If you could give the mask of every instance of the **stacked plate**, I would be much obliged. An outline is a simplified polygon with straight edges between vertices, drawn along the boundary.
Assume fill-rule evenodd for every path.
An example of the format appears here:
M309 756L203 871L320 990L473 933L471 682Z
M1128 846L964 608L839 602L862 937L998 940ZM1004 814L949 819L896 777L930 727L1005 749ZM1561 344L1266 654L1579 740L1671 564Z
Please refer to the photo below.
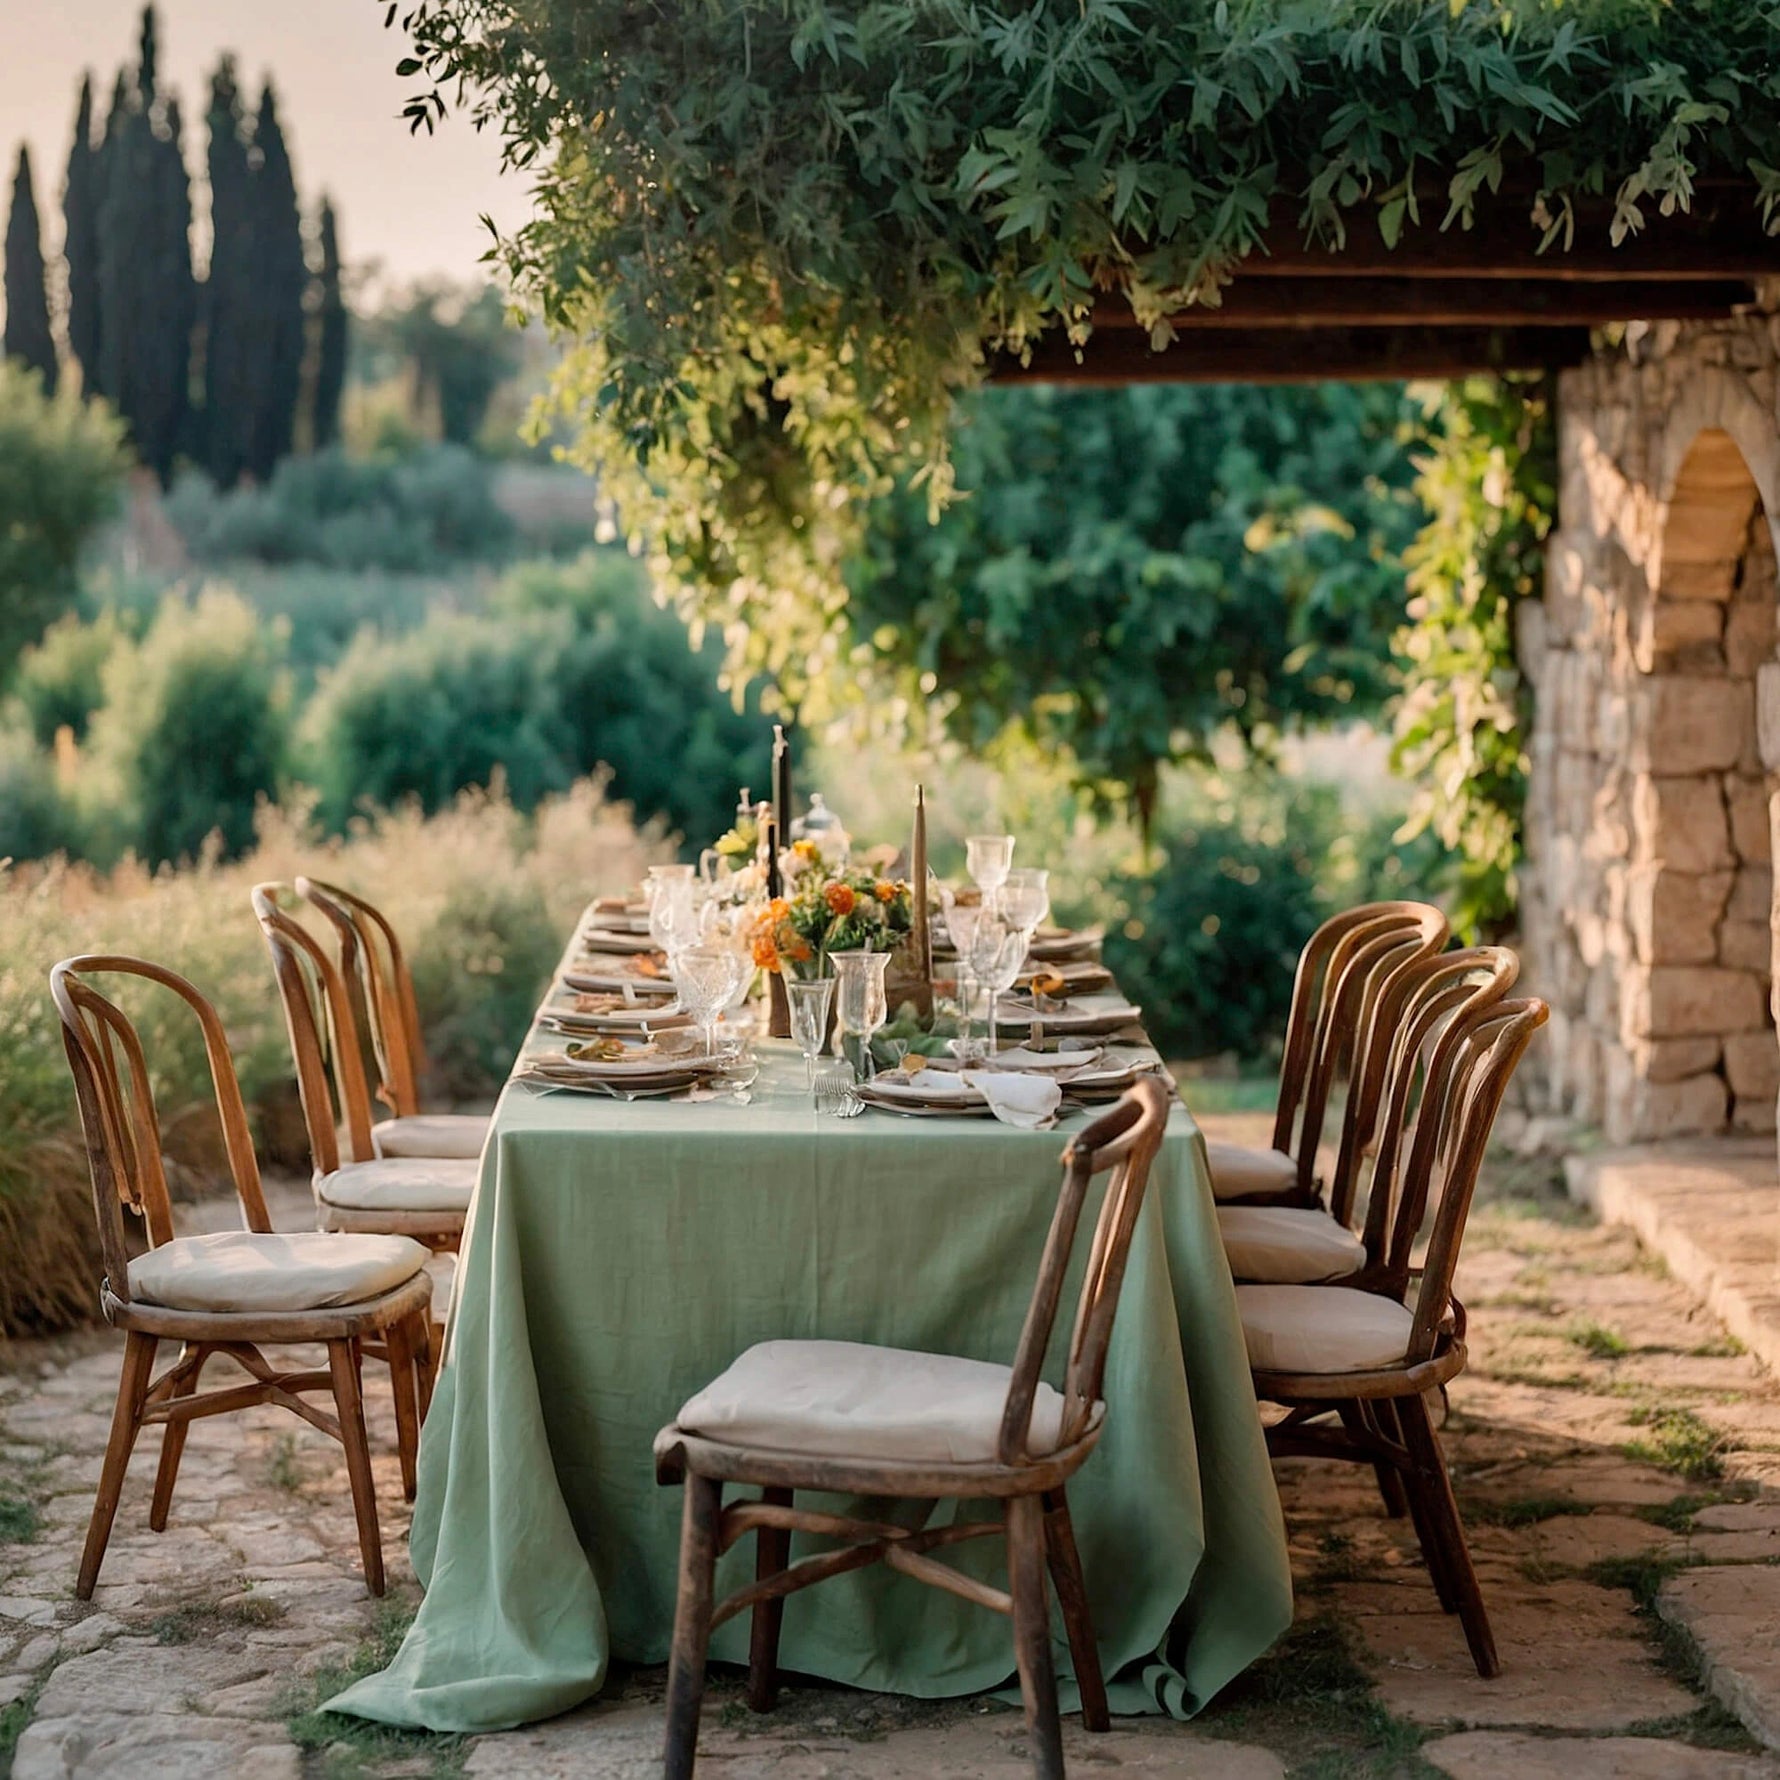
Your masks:
M912 1075L890 1072L858 1086L859 1097L870 1106L912 1117L990 1117L989 1105L983 1094L954 1071L926 1068Z
M666 1093L686 1088L719 1072L720 1060L647 1041L623 1042L621 1050L607 1040L613 1051L608 1055L575 1054L581 1047L531 1053L522 1060L519 1077L562 1087L621 1096Z
M634 995L669 998L675 995L676 987L658 953L634 952L629 956L582 960L563 973L562 984L570 990L591 994L631 991Z
M643 1035L684 1028L690 1024L690 1016L679 1010L675 1004L655 999L626 1005L618 994L569 994L556 996L540 1010L539 1024L543 1029L571 1037L603 1035Z
M1036 1022L1046 1035L1106 1035L1141 1022L1142 1010L1114 991L1087 993L1059 1002L1048 1001L1041 1011L1027 995L1003 996L997 1006L997 1027L999 1031L1026 1031Z

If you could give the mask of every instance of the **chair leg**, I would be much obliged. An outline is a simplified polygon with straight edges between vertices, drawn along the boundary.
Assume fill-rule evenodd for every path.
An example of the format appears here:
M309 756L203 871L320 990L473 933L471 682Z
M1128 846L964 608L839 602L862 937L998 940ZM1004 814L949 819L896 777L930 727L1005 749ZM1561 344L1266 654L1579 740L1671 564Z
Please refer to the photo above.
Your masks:
M150 1529L159 1532L165 1529L183 1450L190 1424L184 1420L171 1420L164 1425L160 1456L153 1492L149 1520ZM188 1372L171 1386L169 1402L189 1396L196 1390L207 1353L202 1353ZM182 1349L180 1363L185 1362L189 1350Z
M778 1690L777 1660L785 1600L783 1596L759 1602L752 1608L748 1700L750 1706L755 1712L769 1712L776 1703ZM761 1527L757 1530L756 1580L764 1580L787 1568L791 1538L789 1529ZM762 1501L786 1508L793 1503L794 1492L787 1487L769 1486L762 1489Z
M390 1326L385 1335L397 1430L397 1440L404 1499L413 1503L416 1492L416 1460L419 1425L413 1319Z
M1414 1395L1399 1399L1396 1406L1413 1467L1409 1480L1412 1496L1420 1495L1434 1546L1444 1565L1478 1675L1487 1679L1500 1674L1500 1663L1481 1590L1469 1552L1441 1447L1422 1397ZM1425 1547L1432 1569L1436 1551Z
M334 1397L342 1436L368 1592L380 1597L386 1589L369 1447L363 1413L357 1343L350 1339L338 1339L327 1342Z
M1426 1483L1413 1466L1399 1475L1398 1482L1405 1490L1409 1512L1439 1604L1447 1614L1457 1614L1460 1606L1453 1573L1444 1542L1439 1533L1437 1520L1430 1508ZM1389 1427L1399 1444L1407 1448L1407 1440L1402 1419L1398 1416L1395 1404L1388 1399L1373 1405L1373 1409L1389 1416Z
M1087 1590L1064 1490L1060 1488L1045 1495L1045 1530L1049 1569L1068 1636L1074 1668L1081 1696L1083 1725L1089 1732L1106 1732L1111 1726L1103 1676L1097 1651Z
M443 1327L433 1322L429 1310L420 1313L417 1319L420 1341L416 1357L416 1373L419 1419L423 1426L429 1411L440 1358L443 1347Z
M1008 1568L1012 1601L1016 1657L1036 1780L1066 1780L1051 1647L1050 1617L1047 1598L1044 1511L1039 1496L1011 1497L1007 1505Z
M141 1416L157 1344L156 1337L132 1330L127 1337L114 1415L76 1585L76 1595L84 1601L91 1598L115 1517L130 1455L141 1424Z
M1387 1517L1399 1518L1407 1511L1407 1501L1402 1482L1394 1466L1383 1460L1374 1460L1371 1465ZM1338 1405L1340 1418L1349 1437L1362 1447L1372 1442L1382 1430L1369 1413L1370 1406L1354 1400Z
M695 1759L712 1613L714 1572L722 1490L721 1482L692 1474L685 1479L676 1613L668 1682L664 1780L691 1780Z

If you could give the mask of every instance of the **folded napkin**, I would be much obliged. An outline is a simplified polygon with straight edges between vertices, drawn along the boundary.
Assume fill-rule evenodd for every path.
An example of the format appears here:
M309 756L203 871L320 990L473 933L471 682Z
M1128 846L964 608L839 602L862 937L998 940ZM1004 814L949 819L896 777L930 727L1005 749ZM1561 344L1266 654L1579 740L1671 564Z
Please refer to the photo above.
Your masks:
M1056 1081L1034 1074L973 1070L965 1072L963 1079L984 1094L995 1117L1002 1122L1018 1127L1032 1129L1046 1127L1054 1121L1063 1091Z

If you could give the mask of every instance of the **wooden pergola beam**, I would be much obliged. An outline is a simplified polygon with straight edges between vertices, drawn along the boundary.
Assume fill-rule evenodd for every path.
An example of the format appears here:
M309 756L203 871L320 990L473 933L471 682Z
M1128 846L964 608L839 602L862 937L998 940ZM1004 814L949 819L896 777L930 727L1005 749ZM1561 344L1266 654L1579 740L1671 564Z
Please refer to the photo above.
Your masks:
M1442 207L1437 197L1424 204L1422 225L1410 225L1394 248L1387 246L1377 228L1362 217L1350 218L1346 240L1339 248L1306 245L1296 222L1274 227L1241 264L1239 278L1398 276L1615 282L1743 279L1780 273L1780 239L1763 233L1754 186L1739 182L1700 188L1690 212L1666 217L1647 212L1645 228L1614 246L1610 238L1612 206L1602 199L1576 205L1573 240L1566 249L1561 235L1544 253L1538 252L1542 231L1530 221L1532 203L1507 196L1481 203L1472 228L1438 228Z
M1297 275L1250 278L1239 274L1217 307L1196 305L1169 317L1177 331L1280 328L1375 327L1405 323L1476 328L1532 326L1593 326L1621 320L1718 320L1756 299L1753 286L1744 280L1596 281L1541 278L1507 282L1492 278L1340 277ZM1116 297L1095 304L1093 319L1096 330L1136 327L1130 306Z
M1079 352L1058 332L1036 344L1025 363L1010 354L994 360L990 374L998 382L1045 382L1083 386L1112 386L1143 382L1271 384L1342 380L1450 379L1478 372L1551 369L1580 363L1590 349L1587 327L1482 328L1421 326L1323 327L1308 336L1284 327L1201 329L1181 337L1162 352L1152 351L1146 334L1127 327L1097 331Z

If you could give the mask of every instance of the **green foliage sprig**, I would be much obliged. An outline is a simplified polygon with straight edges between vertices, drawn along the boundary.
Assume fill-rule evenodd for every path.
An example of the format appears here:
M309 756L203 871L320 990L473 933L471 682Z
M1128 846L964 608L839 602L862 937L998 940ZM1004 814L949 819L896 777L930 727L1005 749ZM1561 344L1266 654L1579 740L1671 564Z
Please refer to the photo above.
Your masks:
M794 697L838 656L844 567L858 546L864 510L905 473L938 505L951 493L948 431L954 397L981 379L985 349L1026 347L1049 326L1086 336L1096 300L1114 290L1159 341L1179 304L1218 301L1220 287L1274 225L1329 246L1375 228L1383 240L1469 225L1486 193L1521 208L1530 239L1559 256L1578 236L1584 200L1609 199L1615 240L1688 205L1702 176L1751 180L1766 227L1780 228L1780 7L1768 0L923 0L410 0L399 15L414 47L399 69L432 82L409 106L416 126L441 114L452 88L535 184L536 218L504 246L517 286L576 347L559 381L581 461L597 467L684 607L722 627L738 670L773 669Z
M1456 855L1453 926L1467 935L1499 931L1514 913L1526 778L1530 694L1516 663L1516 607L1541 588L1542 546L1556 510L1556 450L1549 391L1544 383L1476 378L1449 386L1432 406L1415 490L1431 516L1406 554L1410 621L1395 638L1405 684L1395 717L1393 768L1418 787L1404 838L1428 828Z

